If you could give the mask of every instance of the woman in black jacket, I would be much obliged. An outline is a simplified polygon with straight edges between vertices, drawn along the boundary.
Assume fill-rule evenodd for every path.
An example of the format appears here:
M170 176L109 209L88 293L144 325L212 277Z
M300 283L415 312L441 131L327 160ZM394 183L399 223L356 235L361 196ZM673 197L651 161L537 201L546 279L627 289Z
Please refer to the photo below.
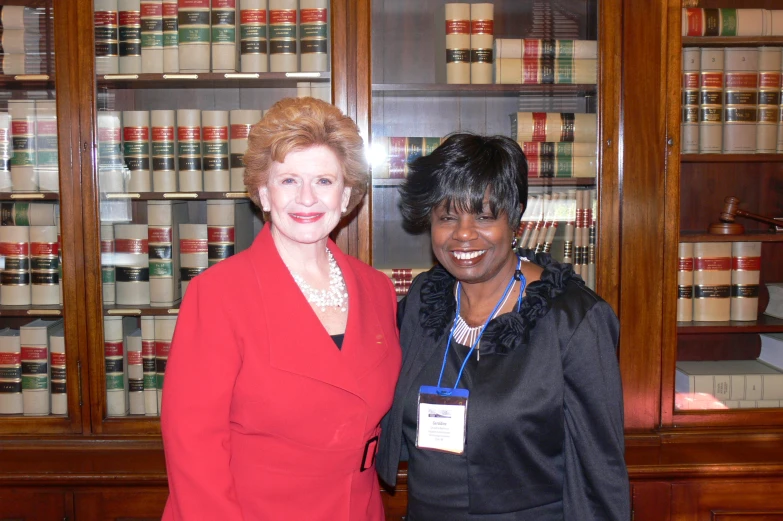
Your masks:
M409 229L430 230L437 266L416 278L397 313L404 359L392 409L382 423L382 436L376 465L381 479L394 486L399 460L408 460L408 521L469 521L629 520L630 514L629 484L624 459L622 390L616 354L619 322L609 305L586 287L569 265L554 263L548 255L525 253L519 257L512 247L514 232L527 202L527 166L521 147L508 137L454 134L430 155L416 159L401 190L401 212Z

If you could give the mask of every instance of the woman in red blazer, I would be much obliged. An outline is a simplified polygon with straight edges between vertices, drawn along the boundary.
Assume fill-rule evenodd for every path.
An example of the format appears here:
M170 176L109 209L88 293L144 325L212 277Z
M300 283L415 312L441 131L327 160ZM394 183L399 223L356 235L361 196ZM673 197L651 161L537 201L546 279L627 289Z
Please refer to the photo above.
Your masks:
M381 521L384 517L374 462L381 419L390 407L402 357L395 323L396 297L390 279L341 251L328 237L342 217L359 203L367 187L367 171L362 140L354 123L333 106L309 97L279 101L250 132L245 177L251 199L263 209L268 221L250 248L208 269L189 283L180 311L166 372L161 422L170 490L163 520L256 521Z

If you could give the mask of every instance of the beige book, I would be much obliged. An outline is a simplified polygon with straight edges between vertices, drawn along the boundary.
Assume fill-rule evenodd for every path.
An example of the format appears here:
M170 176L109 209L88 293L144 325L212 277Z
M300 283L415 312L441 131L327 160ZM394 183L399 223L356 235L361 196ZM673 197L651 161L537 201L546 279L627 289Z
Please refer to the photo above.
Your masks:
M724 48L703 48L701 53L699 93L699 153L721 153L723 149L723 100Z
M31 301L32 306L45 305L58 305L60 301L60 293L58 243L58 234L56 226L30 226L29 230L30 242L30 257Z
M118 0L93 0L94 29L95 33L95 59L96 75L115 74L119 73Z
M596 143L597 124L596 114L566 113L522 112L511 114L512 138L519 142L535 141L540 142L579 142Z
M756 153L775 153L777 149L778 131L778 126L780 118L781 88L781 59L783 54L780 47L759 47L759 81L758 104L758 115L756 127Z
M177 316L156 316L154 324L155 336L155 350L156 374L155 381L157 396L157 409L161 412L166 367L177 321Z
M122 115L123 121L123 153L125 164L130 172L128 187L129 192L152 192L152 177L150 155L150 144L149 111L123 111Z
M181 294L184 299L187 287L190 281L209 267L208 260L208 237L206 224L179 224L180 239L179 246L181 281Z
M756 321L758 317L758 311L759 286L761 263L761 242L732 242L731 301L731 320L744 321Z
M176 112L172 110L152 110L150 114L151 126L151 149L152 187L154 192L177 192L177 185L175 140L176 122Z
M202 123L202 155L204 190L210 192L224 192L230 190L229 149L228 139L229 111L205 110L201 113Z
M686 322L693 320L693 278L694 274L693 269L694 265L693 254L693 243L680 242L678 250L678 274L677 313L677 321Z
M230 140L229 144L230 152L230 190L233 192L241 192L245 191L244 177L244 155L248 147L248 137L251 127L261 119L261 110L246 110L238 109L230 111Z
M51 414L49 351L49 338L53 330L63 324L63 320L37 319L20 327L20 342L22 366L22 381L23 407L25 416L36 416L47 415Z
M269 8L269 71L274 72L296 72L298 68L297 23L297 0L268 0Z
M211 51L212 55L211 66L213 72L236 72L238 69L237 37L236 0L211 0Z
M50 355L51 391L51 413L54 415L68 415L67 391L66 358L64 328L64 324L61 324L56 327L52 328L49 338Z
M699 242L693 244L694 271L693 276L694 289L693 296L693 321L730 321L731 267L731 242Z
M138 74L142 72L142 52L140 0L118 0L119 24L119 74Z
M177 143L178 186L180 191L187 192L203 191L201 121L201 111L192 109L178 109L177 114L177 133L176 137Z
M239 0L240 10L240 71L252 73L268 71L268 46L267 23L268 13L266 0Z
M184 73L210 72L211 19L210 0L191 1L186 3L180 2L178 9L178 29L179 71Z
M162 0L141 0L141 67L142 73L151 73L160 74L164 72L163 43L164 45L163 5Z
M311 72L320 72L329 70L328 53L328 37L329 33L328 26L328 0L300 0L299 5L300 12L299 16L300 62L300 71Z
M148 226L144 224L114 224L115 244L116 304L122 306L144 306L150 304L150 297L148 235Z
M127 364L128 397L129 405L129 414L134 415L145 415L143 375L142 338L141 329L137 328L126 336Z
M444 12L445 22L446 84L470 84L471 17L470 3L446 3Z
M128 383L125 370L126 362L126 351L123 339L123 317L117 316L104 316L104 352L106 395L106 417L119 417L128 415Z
M175 245L179 245L179 224L187 222L188 216L187 203L171 201L149 201L147 206L148 226L150 305L160 307L173 306L180 298L180 283L179 256L175 254Z
M470 75L472 84L492 84L492 73L494 34L494 3L476 3L470 5L471 23Z
M35 102L26 100L8 100L8 109L11 119L13 151L10 169L12 192L37 192L39 188L36 166L35 127L36 120L35 115Z
M759 52L757 48L743 47L727 47L724 51L724 96L723 153L738 153L747 154L756 152L756 125L758 114L758 78Z
M3 270L0 274L0 305L31 306L31 295L29 250L30 226L0 226L0 254L4 260Z
M699 76L701 52L701 48L683 48L682 53L682 78L681 125L681 153L687 154L699 153Z
M153 316L141 316L141 323L142 362L143 376L143 386L145 415L150 416L158 416L156 377L156 360L155 337L155 324Z
M22 415L24 408L22 382L21 349L19 331L5 328L0 331L0 378L2 382L0 386L0 415Z

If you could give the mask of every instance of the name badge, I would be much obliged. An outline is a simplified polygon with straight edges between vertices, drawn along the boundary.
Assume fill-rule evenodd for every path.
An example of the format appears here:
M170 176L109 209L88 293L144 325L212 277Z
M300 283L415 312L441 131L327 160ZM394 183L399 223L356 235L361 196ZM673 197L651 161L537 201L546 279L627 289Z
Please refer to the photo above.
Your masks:
M421 449L426 449L458 454L462 454L464 450L466 431L466 416L469 393L467 389L440 388L435 386L421 386L418 398L418 408L416 446Z

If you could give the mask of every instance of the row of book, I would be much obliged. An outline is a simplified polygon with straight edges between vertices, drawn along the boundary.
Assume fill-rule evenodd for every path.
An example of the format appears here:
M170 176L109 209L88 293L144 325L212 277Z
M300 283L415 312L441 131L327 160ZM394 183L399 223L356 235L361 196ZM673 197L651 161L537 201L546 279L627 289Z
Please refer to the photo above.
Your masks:
M94 0L96 70L98 75L111 74L222 72L319 72L328 70L328 39L329 29L328 0L200 0Z
M20 415L31 416L68 415L67 398L65 341L63 320L36 319L16 329L7 328L0 330L0 415Z
M52 14L42 7L0 6L0 31L0 74L12 75L35 74L53 74L54 70L52 57L54 52Z
M56 104L55 100L8 100L8 113L0 113L0 192L59 192L58 140L57 129Z
M783 10L720 8L682 8L681 32L683 37L749 37L772 36L783 36Z
M675 408L683 410L710 409L760 408L783 407L783 334L779 333L760 334L761 350L758 358L754 360L726 360L680 361L676 363L675 390Z
M249 201L219 200L207 200L206 205L206 223L189 223L188 203L183 201L147 201L147 224L119 223L101 225L101 262L104 304L123 306L152 306L165 307L174 306L184 294L190 281L209 267L248 247L252 243L254 235L254 215Z
M491 84L493 79L494 17L494 3L445 3L445 14L446 82L450 84Z
M597 84L597 42L585 40L504 39L497 39L494 43L494 71L493 76L495 84Z
M134 317L104 316L104 346L107 416L116 417L135 415L158 416L160 412L166 365L177 320L176 316L143 316L138 319Z
M761 242L681 242L679 246L677 320L681 322L697 321L708 322L739 321L756 321L758 317L759 286L761 262Z
M781 78L783 47L728 47L724 48L685 48L682 52L682 84L681 149L682 153L783 153L783 124L781 106Z

